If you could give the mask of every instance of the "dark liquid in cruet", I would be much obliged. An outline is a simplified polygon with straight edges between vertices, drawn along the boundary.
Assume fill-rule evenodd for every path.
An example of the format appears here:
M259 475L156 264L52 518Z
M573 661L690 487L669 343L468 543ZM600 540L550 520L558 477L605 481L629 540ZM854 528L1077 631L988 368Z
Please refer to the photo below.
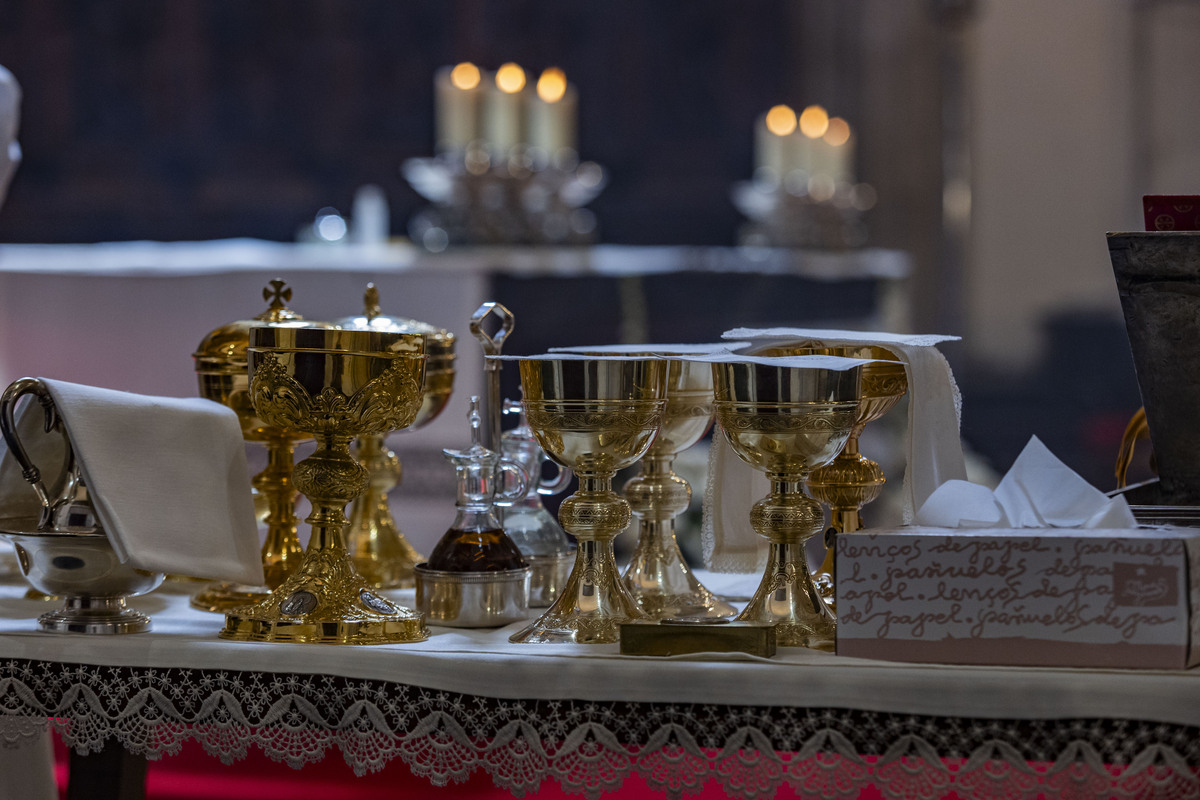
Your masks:
M428 561L428 567L433 570L459 572L497 571L524 568L526 563L517 547L502 529L480 530L463 530L450 528L435 547Z

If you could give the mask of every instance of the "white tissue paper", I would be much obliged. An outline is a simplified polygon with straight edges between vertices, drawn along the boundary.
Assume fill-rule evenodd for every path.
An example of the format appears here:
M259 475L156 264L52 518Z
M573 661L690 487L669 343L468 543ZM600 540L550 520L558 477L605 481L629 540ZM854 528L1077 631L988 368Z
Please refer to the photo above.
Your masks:
M920 526L952 528L1134 528L1138 525L1124 497L1109 497L1091 485L1051 453L1038 438L1034 435L994 491L962 480L948 480L934 491L916 513L914 523Z

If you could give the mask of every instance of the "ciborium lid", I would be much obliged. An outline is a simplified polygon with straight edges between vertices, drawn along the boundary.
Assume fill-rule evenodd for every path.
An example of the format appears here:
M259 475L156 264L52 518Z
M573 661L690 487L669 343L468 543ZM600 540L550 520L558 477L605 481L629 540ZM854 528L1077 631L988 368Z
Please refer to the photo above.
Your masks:
M373 330L409 334L419 334L426 337L426 353L432 363L440 359L453 360L455 335L444 329L428 323L405 317L383 314L380 304L380 297L377 287L372 283L368 283L364 296L364 313L336 320L334 324L341 328L357 330Z
M254 326L300 321L303 317L286 306L286 302L291 299L292 291L282 279L273 279L263 290L263 299L269 302L268 308L251 319L233 321L216 328L204 337L193 356L196 372L210 374L245 374L248 365L247 349L249 342L249 329Z

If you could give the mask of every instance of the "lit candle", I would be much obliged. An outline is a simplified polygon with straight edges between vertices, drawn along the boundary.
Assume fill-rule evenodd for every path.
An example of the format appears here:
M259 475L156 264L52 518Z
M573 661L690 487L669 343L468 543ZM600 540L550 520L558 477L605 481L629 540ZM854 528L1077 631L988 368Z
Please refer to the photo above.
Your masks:
M441 68L435 75L435 147L438 152L463 151L469 143L480 136L479 120L481 88L481 74L476 66L468 62L463 62L452 68Z
M496 72L492 83L488 88L485 101L484 128L486 141L493 155L493 165L500 159L506 159L510 149L523 142L522 120L524 108L525 73L516 63L503 64Z
M853 160L854 152L854 138L850 125L838 116L829 120L829 126L822 139L831 149L831 164L829 170L830 177L836 182L854 182Z
M555 155L562 149L576 150L577 104L577 94L574 87L567 82L564 72L555 67L544 70L536 85L536 96L529 99L529 130L528 141L531 146L539 149L547 160L553 160Z
M828 160L825 152L828 148L822 138L829 128L829 118L825 109L818 105L810 105L800 114L798 122L798 132L796 136L797 166L811 177L817 174L822 174Z
M781 180L786 173L794 167L794 153L791 144L792 136L797 126L797 119L794 111L786 105L776 105L760 118L756 127L756 170L769 170L776 181Z

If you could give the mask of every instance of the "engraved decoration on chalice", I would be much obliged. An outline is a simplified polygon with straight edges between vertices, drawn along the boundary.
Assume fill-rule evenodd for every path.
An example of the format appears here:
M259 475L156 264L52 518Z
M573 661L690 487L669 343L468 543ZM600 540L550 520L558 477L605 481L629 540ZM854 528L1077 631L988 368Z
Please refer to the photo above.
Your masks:
M737 619L776 625L778 645L833 650L836 624L834 614L816 590L809 571L804 543L823 529L824 515L820 504L804 494L804 482L813 470L835 459L856 425L862 363L838 358L823 361L825 367L794 366L803 359L774 360L764 359L713 364L716 412L721 429L738 457L765 473L771 484L770 494L754 504L749 515L752 528L769 541L768 560L759 588Z
M648 450L661 424L665 403L667 361L652 359L561 357L520 359L521 382L528 424L546 454L558 464L573 469L579 480L579 490L562 502L558 517L563 528L578 540L575 564L559 596L543 615L509 640L520 643L609 643L618 641L620 624L646 617L620 582L613 550L613 538L628 526L632 516L628 503L612 490L612 478L618 470L633 464Z
M349 445L354 436L384 433L411 425L420 407L425 358L423 336L388 332L343 330L298 325L294 327L255 327L250 330L249 364L252 400L257 413L271 425L312 433L318 446L313 454L294 466L294 484L311 501L311 536L300 567L263 602L229 611L220 637L248 641L278 641L336 644L368 644L421 641L429 635L420 613L392 604L356 571L345 546L346 506L367 487L367 470L350 454Z
M855 425L841 453L831 462L812 471L805 482L809 494L830 508L830 525L826 535L826 556L813 578L818 590L829 605L835 609L834 559L835 555L834 538L837 534L854 532L865 527L860 510L878 498L887 480L879 464L859 452L858 439L867 424L882 417L897 404L907 391L907 377L904 363L893 353L882 346L862 344L828 345L815 339L793 343L780 343L751 351L757 355L783 356L824 355L872 360L862 367L861 394Z
M402 477L402 462L387 445L385 433L359 435L355 443L357 457L369 473L367 490L351 503L347 544L356 568L370 583L381 589L405 588L414 586L414 566L427 560L409 541L396 523L389 500L389 493L399 485ZM427 355L420 410L407 430L417 430L437 418L450 400L455 376L455 337L453 333L424 322L382 313L379 294L374 284L368 284L364 297L363 314L336 321L337 326L346 329L383 331L424 335Z

